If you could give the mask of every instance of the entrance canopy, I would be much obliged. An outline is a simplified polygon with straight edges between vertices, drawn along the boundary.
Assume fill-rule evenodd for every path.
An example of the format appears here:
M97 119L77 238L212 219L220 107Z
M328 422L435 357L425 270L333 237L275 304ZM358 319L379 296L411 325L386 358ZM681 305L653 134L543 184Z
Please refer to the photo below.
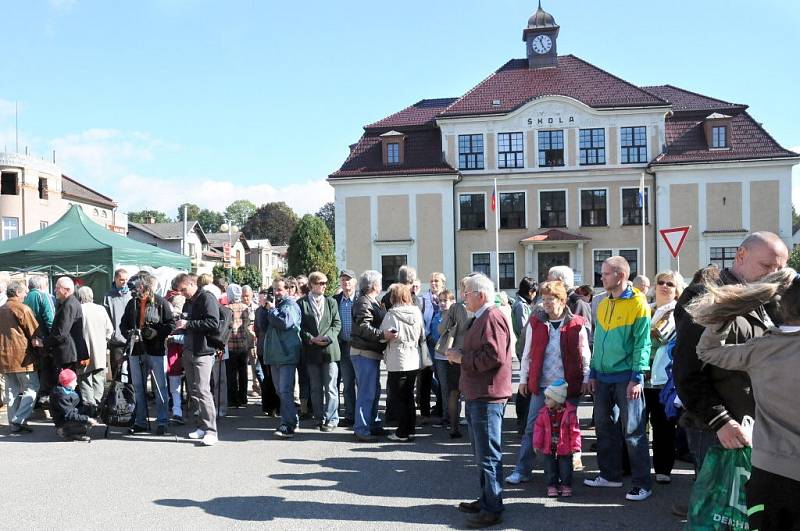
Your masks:
M52 275L65 274L75 275L96 272L103 272L110 276L115 266L121 264L133 264L152 267L169 266L189 271L191 258L133 240L113 232L90 220L78 206L74 205L57 222L45 228L20 237L0 242L0 271L30 272L37 271L48 272Z

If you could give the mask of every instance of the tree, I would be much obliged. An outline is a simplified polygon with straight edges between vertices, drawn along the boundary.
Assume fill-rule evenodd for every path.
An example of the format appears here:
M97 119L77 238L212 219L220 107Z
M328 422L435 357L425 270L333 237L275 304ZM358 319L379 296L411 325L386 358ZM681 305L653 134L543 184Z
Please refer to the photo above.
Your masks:
M140 211L128 212L128 220L131 222L146 224L151 222L152 219L154 223L166 223L171 221L165 213L154 210L142 210Z
M796 270L796 271L800 271L800 246L790 252L788 261L787 266L792 268Z
M253 214L255 213L257 208L255 204L248 200L237 200L230 204L224 211L224 216L228 219L235 225L242 228Z
M215 265L212 271L213 278L222 277L241 286L249 285L257 294L262 285L262 275L260 270L254 265L248 265L231 269L226 269L221 265Z
M335 281L337 277L337 271L333 241L327 228L321 219L312 215L305 215L300 221L290 238L288 252L288 274L294 276L303 274L307 275L314 271L319 271L325 274L329 280L326 293L330 295L334 293L337 285Z
M298 217L291 208L284 202L266 203L259 207L241 229L248 239L269 239L272 245L286 245L298 222Z
M800 215L798 215L795 209L794 204L792 207L792 231L793 235L799 228L800 230Z
M335 208L333 202L328 202L319 209L315 215L319 218L323 220L329 231L335 245Z
M175 219L180 222L184 221L184 206L188 207L187 219L192 221L197 220L201 208L197 205L192 203L184 203L179 206L177 210L177 215Z
M203 209L198 212L197 220L204 232L211 233L220 232L220 227L224 222L222 214L208 209Z

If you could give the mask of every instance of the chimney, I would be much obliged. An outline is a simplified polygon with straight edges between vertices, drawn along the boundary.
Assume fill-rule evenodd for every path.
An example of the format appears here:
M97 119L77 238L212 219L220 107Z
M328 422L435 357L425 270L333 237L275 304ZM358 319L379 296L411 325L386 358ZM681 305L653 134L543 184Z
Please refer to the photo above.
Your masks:
M155 219L154 217L150 217L148 220L149 225L150 224L154 224L155 223Z

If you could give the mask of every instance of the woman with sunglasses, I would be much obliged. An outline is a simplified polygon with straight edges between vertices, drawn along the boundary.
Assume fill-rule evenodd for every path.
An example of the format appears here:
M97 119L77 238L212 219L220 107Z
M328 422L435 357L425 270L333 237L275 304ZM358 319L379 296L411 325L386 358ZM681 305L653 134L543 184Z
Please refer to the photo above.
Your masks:
M677 420L667 418L664 406L659 399L659 395L667 380L666 366L670 360L666 345L675 337L675 320L673 315L676 303L684 288L683 277L676 271L665 271L658 274L655 281L655 301L651 306L652 311L651 324L651 341L650 372L645 374L644 392L646 409L645 414L649 419L653 432L653 461L657 483L666 484L671 482L671 473L675 459L675 444Z

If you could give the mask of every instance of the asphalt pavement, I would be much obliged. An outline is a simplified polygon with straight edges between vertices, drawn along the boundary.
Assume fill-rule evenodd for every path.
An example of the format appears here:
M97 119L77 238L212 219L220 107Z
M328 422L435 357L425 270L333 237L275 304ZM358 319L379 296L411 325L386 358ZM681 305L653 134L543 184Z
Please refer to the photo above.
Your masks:
M327 434L311 429L312 421L303 422L295 438L287 441L273 436L279 420L262 416L259 406L253 403L219 420L220 441L215 447L202 447L186 438L193 426L173 426L170 436L127 435L116 429L104 440L102 426L93 428L91 443L59 441L51 422L39 418L30 422L35 432L21 435L9 433L4 410L0 417L0 468L4 494L0 499L3 529L243 529L330 530L463 529L464 515L456 510L457 502L475 499L479 493L478 476L467 438L452 441L444 429L422 426L414 443L358 443L346 428ZM670 513L673 501L686 502L692 485L691 467L679 461L670 486L655 485L652 498L638 503L625 500L626 488L590 489L581 482L597 473L595 454L589 451L595 432L587 428L591 405L579 408L582 426L585 470L574 474L574 498L547 499L540 469L529 484L506 486L504 522L493 529L559 529L582 530L645 529L649 531L681 529L683 522ZM519 444L513 406L508 406L503 436L505 475L511 472Z

